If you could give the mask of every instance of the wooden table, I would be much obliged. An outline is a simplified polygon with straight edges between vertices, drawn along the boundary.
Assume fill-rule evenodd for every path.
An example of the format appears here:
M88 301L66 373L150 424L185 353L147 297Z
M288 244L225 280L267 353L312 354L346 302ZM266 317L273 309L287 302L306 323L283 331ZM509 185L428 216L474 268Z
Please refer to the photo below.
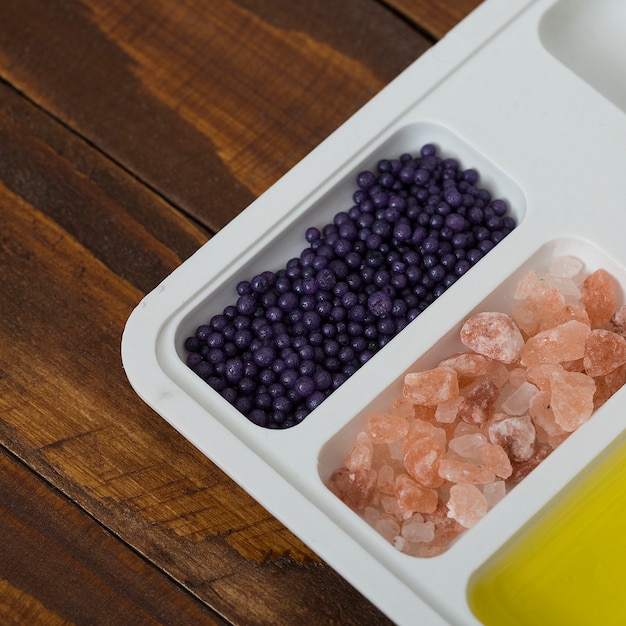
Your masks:
M120 362L120 337L128 315L144 295L469 12L480 0L231 0L3 0L0 17L0 624L388 624L388 619L151 410L131 391Z

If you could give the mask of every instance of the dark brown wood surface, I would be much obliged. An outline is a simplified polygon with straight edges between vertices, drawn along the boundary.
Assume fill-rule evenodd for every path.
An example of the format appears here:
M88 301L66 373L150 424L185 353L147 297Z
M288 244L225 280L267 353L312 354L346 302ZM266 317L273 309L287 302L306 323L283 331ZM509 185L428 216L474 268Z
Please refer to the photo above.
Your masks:
M4 0L0 22L0 624L62 624L383 624L389 621L323 561L145 405L130 388L120 363L120 338L127 317L143 296L478 4L476 0L421 1L327 0L299 3L288 0L67 0Z

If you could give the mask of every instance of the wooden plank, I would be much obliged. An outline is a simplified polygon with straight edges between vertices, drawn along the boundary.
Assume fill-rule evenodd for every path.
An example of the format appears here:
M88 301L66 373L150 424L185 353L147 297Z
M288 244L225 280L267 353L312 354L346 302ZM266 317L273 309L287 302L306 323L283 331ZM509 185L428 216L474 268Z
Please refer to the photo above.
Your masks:
M9 87L0 83L0 178L9 190L46 214L78 240L113 271L143 291L150 291L179 264L207 240L209 234L192 225L163 200L137 183L136 179L115 165L74 134L32 105Z
M393 8L408 19L417 27L437 40L441 38L460 21L485 0L442 0L435 2L431 0L384 0L385 4Z
M30 138L13 107L14 117L0 113L17 164L38 163L39 179L22 188L19 184L20 168L5 168L0 179L0 426L0 443L108 528L204 602L237 624L372 624L389 622L368 602L257 503L141 402L127 382L119 358L120 337L127 318L143 292L117 273L126 271L110 259L102 263L108 249L123 251L125 246L131 246L148 283L154 283L178 260L165 244L146 232L139 238L138 220L93 181L84 184L82 172L72 172L71 162L43 141L42 134ZM92 217L117 224L101 240L75 225L81 222L76 209L88 200L93 204ZM38 208L30 202L32 186L41 185ZM65 228L63 207L75 211ZM191 237L189 230L170 237L177 241ZM63 184L54 185L53 177L62 173ZM136 270L133 281L141 282L141 272ZM120 173L101 176L109 181Z
M3 625L44 623L49 625L86 624L93 626L100 624L169 624L178 626L225 625L225 621L129 548L86 514L0 448L0 578L0 621Z
M313 3L198 0L172 2L149 0L74 0L60 4L43 0L5 0L0 31L0 76L185 211L213 230L219 229L351 115L431 44L411 26L373 0L320 0Z

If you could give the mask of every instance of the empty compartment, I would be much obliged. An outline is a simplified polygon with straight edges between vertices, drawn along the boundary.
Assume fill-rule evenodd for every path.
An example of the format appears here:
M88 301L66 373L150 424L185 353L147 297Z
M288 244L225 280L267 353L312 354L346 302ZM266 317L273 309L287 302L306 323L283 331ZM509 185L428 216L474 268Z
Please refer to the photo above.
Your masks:
M621 0L559 0L542 17L539 27L540 38L545 48L561 62L618 107L626 111L626 4Z
M416 316L427 302L421 298L401 312L383 310L375 314L369 299L373 291L389 295L381 307L409 297L426 280L425 249L414 237L419 227L432 238L436 232L442 246L452 247L450 238L458 233L445 225L444 204L455 216L467 211L466 203L481 202L485 210L498 198L506 220L519 224L525 213L524 195L518 185L493 163L444 126L417 122L397 131L365 157L359 155L331 182L317 188L314 201L294 207L285 207L284 217L278 223L258 224L258 236L251 247L233 252L233 260L218 273L207 272L207 284L177 327L175 341L180 366L192 358L194 370L175 368L180 383L219 419L242 419L241 412L254 424L270 428L287 428L299 423L346 378ZM368 209L355 207L354 195L358 188L357 175L365 170L378 173L377 165L383 158L401 164L401 156L409 154L417 159L424 144L435 146L444 171L452 172L452 161L456 161L459 187L467 190L456 196L460 206L444 202L444 190L451 181L440 179L441 203L427 205L428 185L408 182L400 189L396 171L394 188L385 188L379 179L377 184L384 194L405 198L419 187L422 196L416 214L409 219L407 208L396 223L386 212L391 208L388 202ZM341 224L337 215L357 227L347 248L362 247L360 260L350 259L335 246L328 267L333 269L328 286L321 287L318 268L310 261L321 254L305 236L309 228L316 227L329 242L332 234L325 235L325 225L337 231ZM262 292L249 292L250 310L240 311L237 285L268 271L274 281L294 260L302 272L307 254L307 276L313 279L311 295L304 290L304 272L289 278L286 289L294 301L293 307L283 303L285 291L276 284ZM222 330L208 328L216 315L222 316L228 306L233 314L227 321L228 332L235 335L238 317L247 336L240 347ZM448 288L447 278L457 279L453 264L427 290L434 297ZM406 279L407 251L416 251L415 265L422 278L414 276L404 285L392 281ZM459 260L469 265L470 252L490 242L472 234L475 243L459 251ZM366 232L376 233L374 220L385 223L391 234L381 235L379 244L364 238ZM333 308L342 305L345 319L333 318L330 305L322 312L318 295L323 291ZM187 342L188 338L196 336L201 325L208 334L216 331L214 351L205 337ZM244 375L227 380L223 372L235 359ZM480 223L466 216L463 233L485 227L486 216ZM394 230L401 221L410 228L409 239L401 239ZM260 371L273 369L274 381L258 379ZM342 282L349 292L346 301L333 286ZM378 255L382 267L368 267L370 254ZM209 383L201 387L188 379L196 373ZM391 333L380 329L382 318L394 323ZM272 331L261 337L255 323L265 324ZM267 349L268 359L256 359L260 344ZM438 225L417 223L423 217L440 219ZM430 255L443 270L439 249ZM194 357L190 357L186 347L195 342ZM369 326L379 333L373 338L366 335ZM316 386L312 396L305 394L313 381ZM244 390L239 381L254 379ZM279 323L281 342L273 334ZM348 276L334 270L335 261ZM331 352L344 349L348 340L346 355ZM354 313L360 307L367 319ZM331 372L330 377L317 374L323 370ZM345 326L338 341L340 321ZM232 407L225 410L224 397ZM356 275L354 285L347 280ZM335 239L345 236L336 232Z
M321 479L338 497L403 552L418 557L435 557L452 547L456 538L472 527L532 470L595 417L603 405L626 381L626 346L623 305L626 276L623 269L590 242L575 238L563 238L545 244L459 323L422 355L324 446L317 461ZM492 313L507 314L506 323ZM622 352L615 360L614 346ZM410 537L424 536L414 543Z

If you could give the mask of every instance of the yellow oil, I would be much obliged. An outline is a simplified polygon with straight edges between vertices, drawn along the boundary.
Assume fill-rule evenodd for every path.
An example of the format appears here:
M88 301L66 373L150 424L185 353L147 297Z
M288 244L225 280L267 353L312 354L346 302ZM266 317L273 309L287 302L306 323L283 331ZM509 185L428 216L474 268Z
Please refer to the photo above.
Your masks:
M585 472L548 508L491 558L473 576L468 589L468 601L476 617L486 626L609 626L626 624L626 441L615 445Z

